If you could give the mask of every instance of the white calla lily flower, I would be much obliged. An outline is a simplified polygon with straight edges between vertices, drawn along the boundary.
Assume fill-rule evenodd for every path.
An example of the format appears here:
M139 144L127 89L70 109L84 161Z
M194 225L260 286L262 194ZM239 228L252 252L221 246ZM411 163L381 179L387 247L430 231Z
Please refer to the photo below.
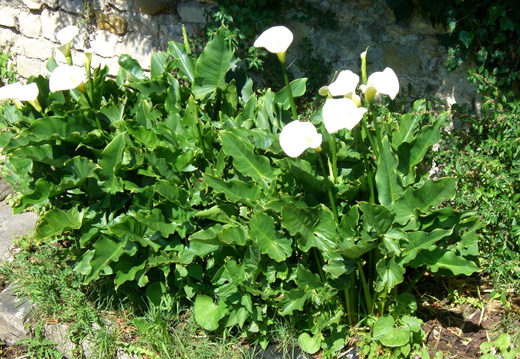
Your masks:
M72 64L71 51L71 46L73 39L77 36L79 32L79 27L71 25L63 28L56 33L56 39L62 44L58 48L64 55L66 59L68 64L70 65Z
M50 76L49 81L49 88L51 92L61 91L65 90L69 90L77 88L81 91L85 90L84 89L85 75L84 69L78 67L65 65L60 65L54 69Z
M6 85L0 88L0 100L9 100L30 101L34 101L38 98L39 90L36 83L32 83L25 85L19 82L14 83Z
M359 82L359 76L356 74L349 70L344 70L340 72L335 81L328 86L328 89L332 97L333 96L347 96L354 93Z
M71 25L63 28L56 33L56 38L60 43L62 45L72 42L73 39L77 36L79 32L79 28L76 26Z
M369 102L373 102L375 98L382 94L387 95L393 100L397 95L399 91L399 81L396 74L391 68L387 67L384 71L380 72L374 72L368 77L367 84L360 86L361 90L365 95L365 99Z
M286 154L291 157L297 157L303 153L306 149L311 148L321 151L322 135L318 133L314 125L310 122L296 121L292 121L283 128L279 139L281 147Z
M339 98L341 99L328 98L325 103L322 110L322 115L324 124L327 131L332 134L342 129L346 129L351 130L356 124L360 122L367 109L363 107L358 107L354 101L348 98Z
M269 52L277 54L278 57L282 63L285 63L285 55L287 50L291 44L293 40L293 34L287 27L283 26L275 26L266 30L258 37L254 43L254 47L261 47L266 48Z

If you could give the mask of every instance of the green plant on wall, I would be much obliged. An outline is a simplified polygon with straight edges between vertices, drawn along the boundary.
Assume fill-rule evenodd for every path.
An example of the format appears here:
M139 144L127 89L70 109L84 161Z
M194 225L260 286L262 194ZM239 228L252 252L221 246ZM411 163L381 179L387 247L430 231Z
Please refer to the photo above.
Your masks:
M298 328L299 344L307 352L332 356L346 344L348 328L369 323L376 340L404 355L416 349L420 321L406 308L413 307L412 287L424 273L466 275L476 272L478 220L469 213L458 213L447 204L456 196L455 178L432 179L418 168L429 148L439 140L440 128L445 125L449 114L434 115L426 100L415 101L409 113L390 113L385 104L396 96L400 88L396 74L389 68L368 75L363 53L361 77L347 70L319 92L326 98L323 108L309 120L299 114L295 99L305 94L307 78L290 80L286 70L286 52L294 35L282 25L265 31L254 44L277 54L285 87L276 93L268 87L254 92L252 80L243 74L229 40L230 30L222 26L195 58L184 44L170 42L167 51L152 54L149 74L128 54L118 59L121 67L115 80L107 77L108 67L91 69L88 55L84 69L48 61L49 77L37 76L28 82L38 90L33 97L15 98L19 92L12 92L0 115L2 126L0 144L6 157L4 172L17 191L13 204L15 213L34 207L41 215L35 233L36 241L47 241L65 233L74 238L75 270L89 282L110 276L116 288L130 282L142 288L151 303L159 307L172 305L180 293L193 307L196 322L207 331L221 333L237 330L265 347L274 318L281 318ZM61 48L68 57L66 42ZM383 333L395 333L393 340Z
M7 44L0 47L0 86L7 85L7 84L15 82L17 78L17 75L14 67L12 55L10 52L10 46L11 45Z

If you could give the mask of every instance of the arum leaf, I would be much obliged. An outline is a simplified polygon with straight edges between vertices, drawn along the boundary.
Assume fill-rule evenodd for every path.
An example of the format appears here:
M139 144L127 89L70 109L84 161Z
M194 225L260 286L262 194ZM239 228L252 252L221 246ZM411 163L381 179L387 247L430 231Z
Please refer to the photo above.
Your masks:
M456 178L442 178L436 181L432 179L428 179L422 186L413 192L416 202L416 206L421 212L426 213L430 208L439 206L445 201L453 199L456 195Z
M385 290L388 292L393 288L400 283L404 282L404 276L405 270L403 266L396 263L394 258L384 258L379 261L376 265L376 269L378 273L379 277L375 287L378 292Z
M191 83L193 83L195 78L195 68L193 64L193 60L187 55L184 45L180 44L176 42L170 41L168 47L168 52L176 61L176 66L182 76L184 76Z
M463 274L468 276L476 272L480 272L480 268L472 261L466 259L461 256L458 256L454 251L439 248L435 248L434 250L423 251L419 252L415 260L411 261L409 265L413 267L419 267L423 265L427 265L433 273L445 268L450 271L455 275Z
M123 191L123 187L121 178L116 176L116 172L121 166L123 158L123 153L125 146L125 139L129 136L125 133L121 133L114 138L104 149L99 158L98 163L101 168L97 173L101 187L109 193L112 194Z
M410 331L406 328L395 328L395 322L392 316L384 316L377 319L374 325L373 330L373 335L374 339L380 341L384 346L391 347L400 347L406 345L410 340Z
M322 341L322 337L321 333L319 333L315 334L317 335L311 336L307 333L302 333L298 338L298 343L301 349L305 352L310 354L314 354L320 350Z
M299 247L306 253L312 246L322 250L326 250L335 246L338 235L336 230L337 226L332 213L325 206L321 205L316 207L303 209L298 207L293 203L290 203L282 209L282 226L288 230L292 236L300 234L301 238L298 242Z
M89 272L82 274L87 274L85 280L86 283L99 278L100 273L106 269L113 262L117 262L122 255L126 253L134 256L138 248L134 243L127 240L123 240L115 241L106 236L101 236L94 244L94 253L88 261ZM89 258L90 256L83 258L77 265L85 265L84 260Z
M416 140L412 142L413 145L410 151L410 166L414 166L422 160L430 147L439 142L440 138L440 128L446 121L449 117L449 113L442 113L437 119L433 125L426 126L425 125L417 135Z
M69 209L71 210L52 209L44 214L43 218L41 217L37 225L35 236L35 240L42 240L50 238L54 236L62 234L65 230L78 229L82 226L82 216L76 208Z
M392 152L390 144L386 136L382 141L382 145L379 160L378 158L377 169L375 177L378 195L378 199L381 204L391 210L394 201L395 201L403 195L403 190L398 181L397 171L398 163L397 156Z
M195 81L193 85L193 94L198 99L202 99L208 94L213 92L218 88L222 88L226 84L225 77L231 66L234 56L233 52L223 33L228 29L221 27L217 33L204 49L198 59L195 66L196 72Z
M118 61L118 62L120 66L133 76L138 79L146 79L146 76L145 76L142 68L137 60L133 59L130 55L126 54L125 54L121 56L120 57Z
M299 97L304 95L306 90L306 86L307 78L299 78L290 82L290 86L293 97ZM290 107L290 102L288 92L286 87L277 93L275 93L274 101L282 105L283 109L288 110Z
M407 233L408 239L408 243L404 245L404 250L402 254L402 259L398 260L402 265L414 259L421 250L426 250L436 243L441 239L452 234L454 229L439 229L434 230L431 232L416 231Z
M261 188L254 184L248 184L242 181L236 180L232 180L227 182L208 174L203 174L204 177L208 185L213 188L217 192L224 193L227 200L233 202L241 202L249 206L254 206L260 198L262 194Z
M220 300L217 306L214 302L212 298L204 295L200 295L196 297L194 305L194 314L196 322L200 325L203 329L211 331L217 330L219 326L219 321L225 316L226 312L226 306L223 300Z
M274 219L262 212L260 212L252 216L249 224L250 228L249 235L256 243L261 250L262 253L266 254L275 261L281 262L291 255L292 251L291 245L292 243L291 239L284 238L275 230L274 223Z
M374 229L378 235L384 234L391 228L394 218L394 213L390 212L386 207L365 202L360 202L359 207L363 213L366 223Z
M225 154L229 156L233 157L233 166L244 175L250 177L257 182L268 188L271 181L273 181L276 176L268 158L264 156L254 154L252 145L244 141L232 133L223 131L219 134Z
M163 52L153 52L151 58L151 69L150 73L152 78L153 78L162 74L165 72L166 66L165 66L168 59L168 54Z

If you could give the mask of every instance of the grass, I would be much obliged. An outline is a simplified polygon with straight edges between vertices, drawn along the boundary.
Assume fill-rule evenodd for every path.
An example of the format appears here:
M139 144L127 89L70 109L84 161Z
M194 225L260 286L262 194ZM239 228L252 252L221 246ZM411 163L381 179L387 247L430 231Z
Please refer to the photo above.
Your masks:
M46 339L43 332L43 325L48 323L65 324L69 327L67 334L70 341L76 345L72 357L115 358L118 350L141 357L150 358L247 358L249 354L246 346L242 345L240 338L230 337L223 339L209 337L196 325L190 311L184 308L175 308L168 310L162 310L143 302L138 288L124 288L116 292L113 288L102 281L89 285L83 285L81 276L73 272L65 249L61 248L61 241L51 244L29 245L30 241L25 237L20 243L24 246L11 263L3 265L0 269L0 276L8 283L15 281L19 284L19 295L28 296L37 307L35 318L40 318L33 328L34 339L26 340L21 342L26 348L28 356L40 358L62 358L56 347L56 343ZM84 343L88 343L86 351Z

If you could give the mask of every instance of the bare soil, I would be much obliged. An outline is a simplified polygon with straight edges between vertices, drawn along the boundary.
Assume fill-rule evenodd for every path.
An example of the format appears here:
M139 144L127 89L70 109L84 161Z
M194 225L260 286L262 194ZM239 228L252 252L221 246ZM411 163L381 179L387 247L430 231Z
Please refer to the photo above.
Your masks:
M417 288L417 295L421 300L417 315L424 321L423 329L426 334L426 344L432 357L438 352L443 352L443 358L462 359L480 358L482 354L480 348L481 342L492 341L501 334L508 333L512 336L517 335L517 329L520 324L520 296L510 291L505 294L505 306L500 297L490 298L492 287L487 281L479 278L453 278L438 280L432 279L424 280Z

